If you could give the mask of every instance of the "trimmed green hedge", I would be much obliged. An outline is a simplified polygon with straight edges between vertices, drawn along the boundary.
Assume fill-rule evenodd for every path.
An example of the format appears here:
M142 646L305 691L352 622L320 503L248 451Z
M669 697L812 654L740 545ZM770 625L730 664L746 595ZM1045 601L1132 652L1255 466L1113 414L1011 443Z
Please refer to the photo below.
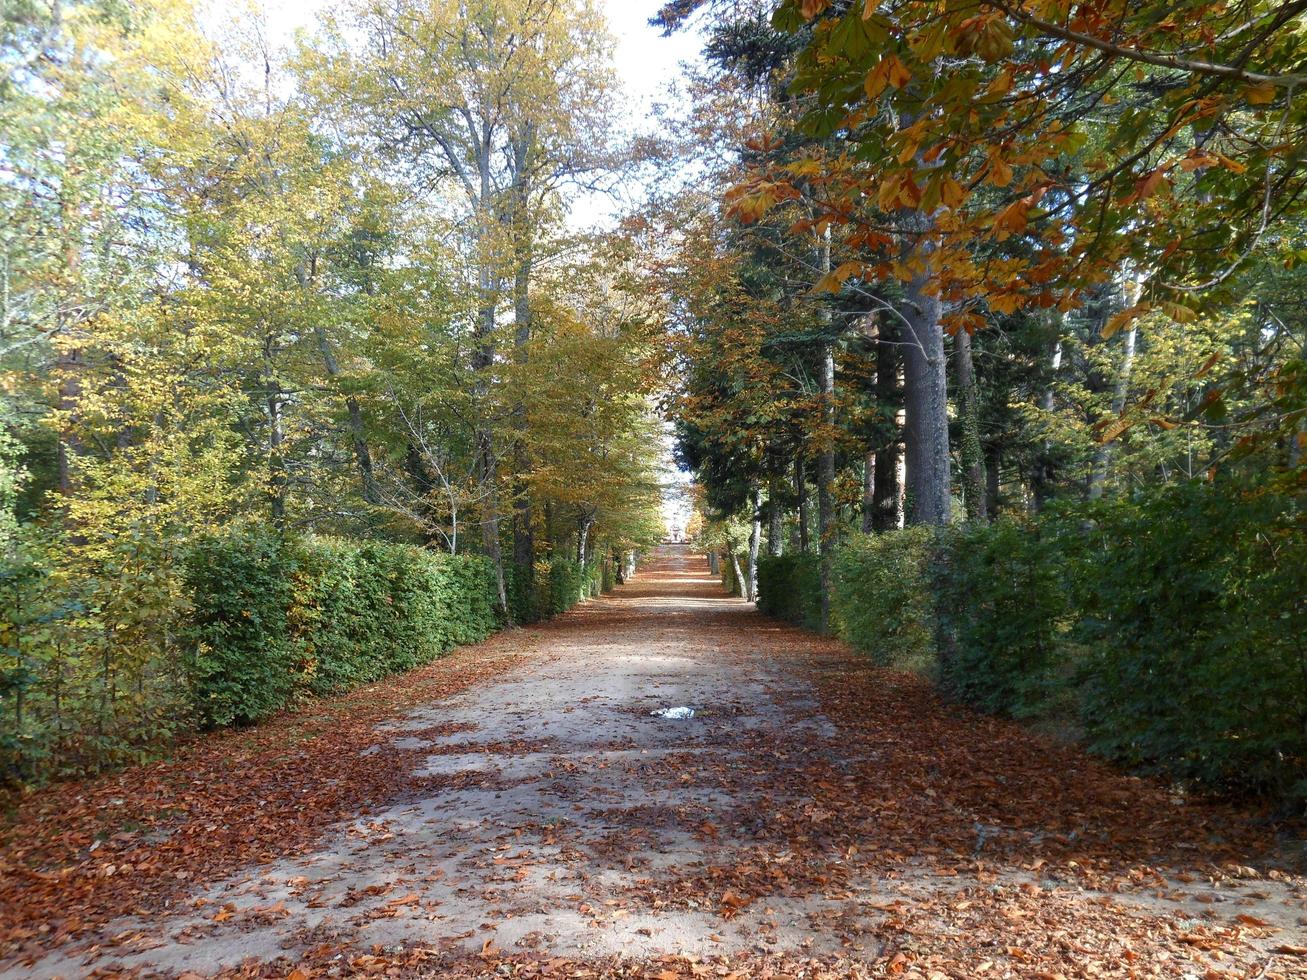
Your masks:
M1195 482L1166 487L1129 499L1053 511L1029 522L1010 519L943 529L912 528L871 536L855 535L836 555L831 601L833 629L840 637L882 663L913 669L936 678L945 692L984 711L1019 717L1069 715L1081 726L1092 749L1120 763L1216 790L1263 793L1288 801L1307 801L1307 520L1294 499L1254 489ZM796 556L760 562L761 608L794 622L808 622L818 600L813 558Z
M295 561L285 546L275 535L251 532L203 540L185 557L185 587L190 594L191 612L182 634L190 653L186 661L193 707L200 722L210 727L253 721L273 713L285 704L295 687L290 626Z
M455 646L482 640L501 625L495 611L496 586L488 562L476 556L451 556L408 545L315 538L281 540L271 533L248 533L211 539L196 546L186 560L186 584L192 608L185 631L191 699L199 721L207 727L254 722L277 711L299 692L334 693L427 663Z
M820 565L817 555L799 552L778 556L763 556L758 559L758 609L766 614L802 625L814 631L820 630L821 609L820 604Z
M1167 488L1145 500L1093 509L1085 555L1068 587L1078 598L1076 638L1084 649L1079 675L1083 719L1093 748L1134 766L1225 789L1267 789L1283 798L1307 801L1307 521L1299 502L1271 494L1186 484Z
M934 638L936 630L930 568L934 545L934 534L927 528L910 528L889 534L856 536L835 554L832 579L831 616L833 631L859 650L872 656L879 663L934 673Z
M1076 538L1062 523L1050 520L1038 525L1004 518L990 524L969 524L944 530L936 544L931 567L940 683L954 696L988 712L1023 717L1041 713L1064 680L1065 649L1061 645L1071 613L1065 581L1069 568L1065 559Z

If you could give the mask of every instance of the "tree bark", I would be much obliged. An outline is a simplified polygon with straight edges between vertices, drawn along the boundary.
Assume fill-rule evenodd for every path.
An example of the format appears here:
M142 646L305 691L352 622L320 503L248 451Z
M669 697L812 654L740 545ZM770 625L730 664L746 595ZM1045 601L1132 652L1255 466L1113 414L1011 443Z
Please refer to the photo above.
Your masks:
M820 629L824 634L829 630L830 600L834 542L833 528L834 508L833 490L835 475L835 455L833 445L825 445L818 459L818 533L820 596ZM823 344L821 369L822 413L827 432L828 443L834 428L835 415L834 394L834 344L828 339Z
M1032 509L1038 513L1052 496L1055 473L1052 441L1046 438L1042 441L1040 455L1036 462L1031 487ZM1050 356L1051 373L1049 383L1044 389L1040 398L1040 408L1046 417L1043 422L1046 427L1055 407L1055 398L1054 385L1061 366L1063 351L1061 339L1059 337L1054 340Z
M947 388L947 363L944 350L940 299L929 292L930 274L923 270L908 283L904 295L905 434L907 463L907 520L911 524L942 525L949 523L951 510ZM925 221L913 215L904 220L910 230L925 232ZM924 260L929 247L923 240L906 247Z
M1125 409L1137 343L1137 320L1132 320L1124 338L1122 358L1117 372L1111 404L1111 415L1118 418ZM1100 443L1096 448L1090 474L1087 495L1091 501L1100 499L1104 493L1111 463L1113 444L1109 441ZM1126 309L1136 305L1140 296L1142 284L1132 282L1126 285L1124 300Z
M875 526L875 485L876 453L873 449L864 452L860 527L863 533L871 533Z
M264 341L263 362L263 381L265 388L265 407L268 425L268 488L271 522L278 531L284 531L286 524L286 498L288 485L284 449L284 428L281 408L283 393L276 377L273 361L273 337L267 334Z
M757 575L758 559L762 534L762 507L760 487L756 483L751 487L750 500L752 513L751 518L751 528L748 546L748 576L746 586L746 600L753 602L757 601Z
M954 355L958 395L959 433L964 502L967 520L984 522L989 516L987 497L988 482L979 421L979 400L977 392L970 334L964 328L955 335Z
M794 480L797 499L799 547L801 552L807 553L810 549L809 521L806 470L805 462L801 451L794 459Z
M373 463L366 438L361 406L354 396L348 394L345 398L348 426L356 465L359 474L363 499L370 504L378 504L380 500L375 481ZM324 329L320 326L315 328L315 335L326 372L333 380L339 377L340 369L329 339Z
M1001 501L1001 488L1000 481L1002 461L1001 449L996 445L990 447L986 457L986 497L988 514L993 517L998 515Z
M739 593L744 587L745 580L742 570L740 566L738 553L733 546L729 551L729 556L735 580L736 589Z
M767 510L768 514L767 551L768 555L774 557L779 556L783 553L781 491L782 474L780 457L774 453L768 455L768 493Z
M902 462L902 437L900 422L900 406L901 394L899 388L900 362L899 347L896 341L897 331L888 323L882 323L877 337L876 360L875 397L879 410L893 419L892 431L876 451L874 463L873 516L873 531L882 533L899 527L902 492L900 473Z

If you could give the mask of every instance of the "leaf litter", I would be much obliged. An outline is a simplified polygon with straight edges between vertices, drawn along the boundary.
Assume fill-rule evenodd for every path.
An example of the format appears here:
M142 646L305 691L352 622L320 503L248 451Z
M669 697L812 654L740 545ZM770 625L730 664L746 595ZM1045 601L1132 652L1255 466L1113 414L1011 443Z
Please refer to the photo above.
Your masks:
M777 977L1307 977L1307 885L1286 855L1285 832L1256 810L1184 797L1163 784L1128 776L1020 726L947 704L919 678L871 666L834 642L764 620L739 602L704 603L715 587L704 579L695 588L689 633L662 631L660 621L602 604L539 629L514 631L395 681L280 717L257 729L201 739L172 761L43 792L21 802L0 846L0 934L13 962L39 963L42 952L69 944L92 964L129 952L148 965L161 940L144 929L114 930L125 912L189 914L182 941L230 930L277 929L284 952L223 968L228 976ZM377 727L540 656L567 657L604 631L633 647L663 635L656 651L686 653L749 678L765 668L782 672L804 696L778 698L778 715L754 725L750 700L723 690L699 743L651 748L634 739L597 740L579 762L554 740L493 737L479 745L497 758L542 756L540 774L516 781L485 771L415 777L415 753L379 739ZM539 784L577 814L505 822L489 850L463 857L457 887L410 852L411 842L390 821L387 805L440 792L508 791L524 782ZM204 884L349 841L359 862L386 852L391 878L349 890L332 902L351 922L309 926L304 915L327 895L305 874L288 878L288 899L249 905L194 898ZM558 879L548 914L576 916L590 934L616 933L630 948L568 948L548 924L508 942L497 929L541 911L540 876ZM487 922L443 934L438 884L460 902L487 910ZM666 594L659 569L683 580L685 563L673 557L642 578L649 594ZM465 726L453 720L407 736L456 736ZM379 928L403 928L397 943L370 942ZM687 860L666 861L667 841L678 841ZM666 926L687 921L699 931L679 936ZM628 784L642 788L634 799L617 790Z

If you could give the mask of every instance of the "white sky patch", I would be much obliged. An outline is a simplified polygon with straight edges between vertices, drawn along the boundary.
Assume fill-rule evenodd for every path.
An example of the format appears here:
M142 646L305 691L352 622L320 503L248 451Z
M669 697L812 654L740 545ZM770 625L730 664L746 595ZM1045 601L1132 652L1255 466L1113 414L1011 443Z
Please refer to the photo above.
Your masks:
M699 63L703 37L698 30L683 30L667 38L647 22L661 6L661 0L597 0L616 42L614 57L616 72L626 94L625 104L619 108L619 128L629 137L652 129L654 106L667 102L668 85L681 75L681 62ZM264 1L258 13L266 26L267 40L274 48L290 44L296 31L302 30L311 35L321 14L336 5L334 0L297 0L293 2ZM581 193L569 202L568 226L575 230L611 225L615 216L642 198L642 187L628 183L616 197L601 193ZM251 17L258 0L215 0L202 8L201 22L218 30Z

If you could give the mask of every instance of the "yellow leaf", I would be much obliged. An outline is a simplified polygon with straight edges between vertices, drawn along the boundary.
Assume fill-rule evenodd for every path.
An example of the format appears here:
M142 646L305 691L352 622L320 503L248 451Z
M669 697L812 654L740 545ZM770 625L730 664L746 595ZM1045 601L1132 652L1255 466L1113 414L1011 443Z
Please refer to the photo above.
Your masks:
M1245 98L1248 103L1254 105L1262 105L1270 103L1275 99L1277 93L1276 86L1268 82L1248 87L1245 91Z
M891 54L884 59L888 66L887 70L889 84L898 89L902 89L911 78L911 72L896 56Z
M966 192L962 185L951 176L945 176L940 184L940 198L942 203L952 210L956 210L966 197Z
M1197 312L1191 308L1174 302L1164 302L1160 304L1160 308L1175 321L1179 323L1188 323L1194 321L1197 317Z
M1114 440L1134 426L1135 421L1124 418L1118 418L1109 422L1098 432L1097 439L1100 444L1105 444Z
M988 181L998 187L1007 187L1013 179L1013 172L1011 167L997 155L993 155L990 159L987 175Z
M1022 198L1014 202L1004 209L995 219L993 229L997 241L1004 241L1012 235L1022 233L1027 228L1027 206L1026 199Z
M1107 340L1136 319L1149 311L1151 304L1141 303L1124 310L1110 317L1104 326L1101 333L1102 339Z

